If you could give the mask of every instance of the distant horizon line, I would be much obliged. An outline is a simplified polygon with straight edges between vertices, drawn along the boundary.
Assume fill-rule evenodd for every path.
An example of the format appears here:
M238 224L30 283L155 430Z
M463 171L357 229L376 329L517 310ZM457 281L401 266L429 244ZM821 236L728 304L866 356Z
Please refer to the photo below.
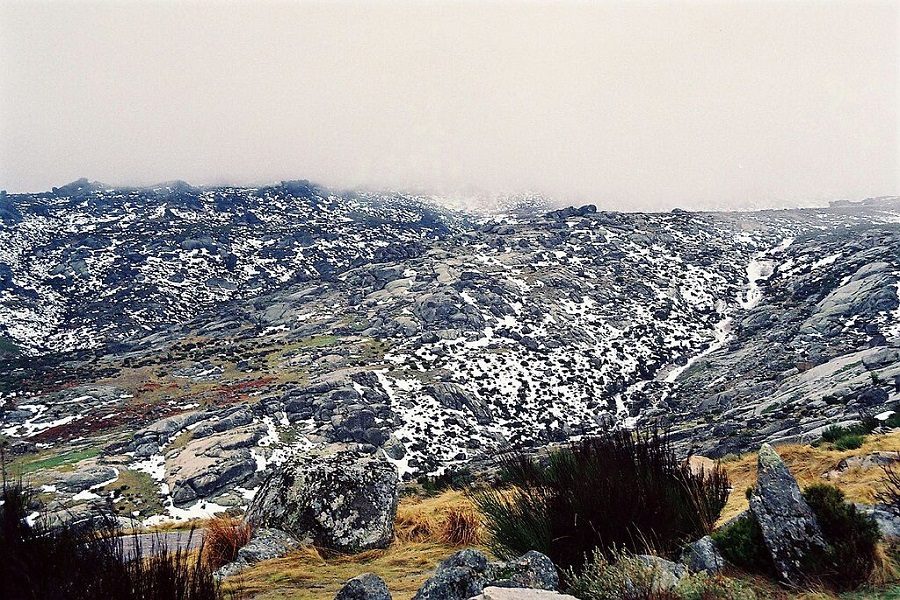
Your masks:
M680 206L656 210L613 209L601 207L599 200L592 200L571 202L540 191L532 190L508 191L493 191L474 188L470 191L441 191L412 187L337 186L326 184L303 178L283 179L242 183L207 183L195 184L183 179L170 179L147 184L111 184L83 176L58 186L51 186L48 190L30 191L12 191L0 189L4 196L30 196L46 194L56 194L60 189L78 185L88 185L98 190L110 191L127 190L149 190L181 184L200 191L231 188L248 190L282 186L290 183L307 185L311 187L338 193L363 192L374 194L391 194L461 201L467 200L517 198L539 198L554 208L578 207L592 204L597 205L599 210L609 210L613 212L662 213L678 210L701 213L718 212L752 212L825 208L857 205L870 201L900 199L900 194L869 195L852 198L845 197L816 200L798 200L794 203L774 206L763 206L700 208L684 208ZM460 211L463 207L453 206Z

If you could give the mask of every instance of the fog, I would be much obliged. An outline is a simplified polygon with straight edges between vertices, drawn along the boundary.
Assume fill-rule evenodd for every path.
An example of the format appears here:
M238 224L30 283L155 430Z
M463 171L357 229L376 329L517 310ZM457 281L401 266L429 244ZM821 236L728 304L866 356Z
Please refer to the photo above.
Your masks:
M571 203L593 202L608 209L733 208L805 205L835 199L900 194L900 10L897 2L624 2L600 4L581 2L276 3L272 2L4 2L0 11L0 186L12 192L45 190L82 176L112 184L147 184L180 178L195 184L249 184L304 178L332 186L421 190L460 195L534 190Z

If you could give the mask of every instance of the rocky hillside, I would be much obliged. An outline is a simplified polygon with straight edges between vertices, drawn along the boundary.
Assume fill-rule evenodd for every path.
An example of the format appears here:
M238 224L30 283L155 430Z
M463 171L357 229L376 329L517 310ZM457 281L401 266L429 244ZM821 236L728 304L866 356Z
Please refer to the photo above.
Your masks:
M689 446L720 454L756 447L758 442L815 436L824 425L890 411L899 399L900 335L897 289L900 272L900 203L892 198L820 209L750 213L615 214L590 206L549 211L532 197L489 217L450 210L435 197L330 191L302 181L261 188L195 188L180 182L143 189L114 189L83 180L42 194L2 196L0 203L0 428L24 469L39 474L53 508L80 506L111 494L117 505L144 518L165 513L181 517L247 502L269 466L296 449L338 441L388 455L406 478L488 458L499 449L540 446L596 431L612 422L663 421Z

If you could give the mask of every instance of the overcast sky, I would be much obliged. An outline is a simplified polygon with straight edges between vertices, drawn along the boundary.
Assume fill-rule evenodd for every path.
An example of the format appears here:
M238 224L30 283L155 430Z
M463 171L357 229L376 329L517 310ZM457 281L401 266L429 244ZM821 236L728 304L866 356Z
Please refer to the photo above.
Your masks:
M302 177L337 187L359 186L456 192L539 191L569 202L592 202L611 209L647 209L781 206L900 193L900 9L898 2L619 2L615 3L559 2L298 3L278 2L4 2L0 9L0 186L12 192L45 190L82 176L112 184L145 184L181 178L195 184L256 183Z

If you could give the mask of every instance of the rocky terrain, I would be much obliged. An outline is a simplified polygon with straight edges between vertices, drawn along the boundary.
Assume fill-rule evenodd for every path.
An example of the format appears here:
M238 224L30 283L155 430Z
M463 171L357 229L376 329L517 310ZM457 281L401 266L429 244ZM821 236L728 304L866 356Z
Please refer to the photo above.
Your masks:
M143 520L199 515L249 503L271 465L330 443L354 445L357 452L385 455L405 479L489 459L496 451L560 442L617 423L660 421L689 449L714 456L756 448L760 442L812 439L827 425L888 413L900 399L900 200L881 198L817 209L732 213L615 213L591 206L553 210L531 197L508 203L491 216L448 209L438 198L328 190L303 181L260 188L196 188L181 182L140 189L116 189L83 180L44 193L0 196L0 429L15 464L40 482L49 508L76 510L101 500Z

